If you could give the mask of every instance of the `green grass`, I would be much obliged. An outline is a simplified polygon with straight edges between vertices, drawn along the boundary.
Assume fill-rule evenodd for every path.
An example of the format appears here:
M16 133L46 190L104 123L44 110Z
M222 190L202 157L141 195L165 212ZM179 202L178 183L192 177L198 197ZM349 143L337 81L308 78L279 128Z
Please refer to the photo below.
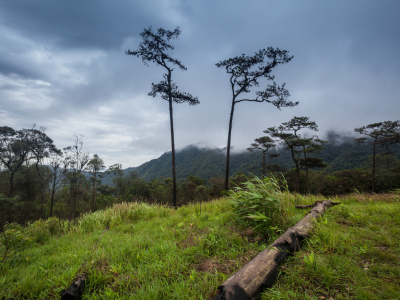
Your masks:
M194 204L182 207L176 210L160 206L133 203L116 205L112 208L83 216L75 225L67 221L59 223L65 233L60 236L52 237L42 244L37 244L13 255L0 264L0 299L7 299L11 297L15 299L59 299L59 292L70 285L76 274L86 273L88 280L83 299L206 299L215 292L217 286L249 260L265 248L267 244L258 242L259 238L252 232L237 225L228 198L203 204L201 215L199 205Z
M274 287L263 292L258 299L366 299L400 299L400 197L395 195L372 196L353 195L341 199L343 204L335 207L328 211L315 228L312 237L305 241L301 249L288 259L280 268L280 274ZM310 263L310 256L314 256L314 262Z
M161 206L133 203L116 205L112 208L83 216L75 224L65 221L59 224L63 234L51 237L31 246L20 252L10 253L8 258L0 264L0 299L59 299L59 292L68 287L77 274L86 273L88 280L83 299L209 299L215 292L218 285L265 248L279 235L279 230L266 237L257 236L254 231L238 223L238 218L232 211L232 206L229 199L224 198L201 205L192 204L176 210ZM400 201L394 195L370 200L362 195L355 195L343 199L344 204L332 208L318 224L312 237L303 244L301 250L284 262L280 270L280 276L275 286L259 295L259 299L327 299L396 299L400 294L399 266L400 248L398 238L400 234ZM294 209L294 204L309 204L322 198L315 196L304 197L285 194L287 219L282 230L298 222L307 211ZM310 257L313 252L314 261L303 257Z

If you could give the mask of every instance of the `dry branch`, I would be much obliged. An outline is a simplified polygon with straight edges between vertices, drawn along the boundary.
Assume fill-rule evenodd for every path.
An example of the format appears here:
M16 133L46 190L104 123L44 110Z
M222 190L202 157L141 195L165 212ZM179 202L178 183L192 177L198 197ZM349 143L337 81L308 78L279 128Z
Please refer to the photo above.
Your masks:
M250 299L260 292L266 287L271 287L276 278L278 265L287 257L289 253L296 250L300 244L310 233L313 226L313 220L323 215L326 209L334 205L340 204L329 201L318 201L314 204L307 207L314 207L304 218L295 225L291 227L281 236L243 267L234 274L218 287L219 293L210 300L245 300ZM301 206L298 208L306 208L306 206Z

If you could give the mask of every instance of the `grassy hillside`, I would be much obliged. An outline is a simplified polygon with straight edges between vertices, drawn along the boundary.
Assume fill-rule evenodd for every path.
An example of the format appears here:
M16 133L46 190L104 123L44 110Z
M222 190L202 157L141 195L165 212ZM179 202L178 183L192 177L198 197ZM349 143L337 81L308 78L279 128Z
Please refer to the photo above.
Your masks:
M69 285L77 274L87 273L88 282L82 299L207 299L214 294L218 285L258 253L266 248L269 243L278 236L279 231L268 237L258 236L252 228L239 226L237 217L232 213L230 199L225 198L201 205L193 204L175 210L160 206L134 203L123 203L106 210L85 215L75 222L34 222L22 234L31 234L35 243L18 252L10 252L0 265L0 299L59 299L59 293ZM398 238L400 234L400 199L398 195L381 195L372 197L367 195L351 195L341 199L343 205L333 207L318 224L312 237L303 246L299 252L287 260L281 268L278 281L274 288L263 292L260 299L363 299L398 299L400 292L400 246ZM309 204L320 198L295 196L287 194L285 198L288 216L286 227L294 224L304 216L306 212L294 209L294 203ZM23 231L14 230L15 238ZM0 254L4 255L4 243ZM52 226L44 227L48 223Z
M200 205L191 205L180 208L176 211L165 207L133 203L116 205L110 209L86 215L74 223L60 222L64 234L46 239L38 239L36 244L26 249L21 253L16 253L0 265L0 299L16 298L43 299L59 299L59 292L71 283L77 273L86 273L89 279L83 299L205 299L214 292L220 282L259 252L267 245L253 242L256 238L252 232L240 229L235 226L228 199L203 204L200 211ZM247 243L249 238L253 243ZM213 270L216 266L219 271Z
M312 237L305 241L302 248L285 262L280 268L277 282L273 288L264 291L259 299L336 299L400 299L400 244L399 240L400 232L400 195L376 195L372 197L368 195L353 195L342 199L343 204L328 211L315 228Z

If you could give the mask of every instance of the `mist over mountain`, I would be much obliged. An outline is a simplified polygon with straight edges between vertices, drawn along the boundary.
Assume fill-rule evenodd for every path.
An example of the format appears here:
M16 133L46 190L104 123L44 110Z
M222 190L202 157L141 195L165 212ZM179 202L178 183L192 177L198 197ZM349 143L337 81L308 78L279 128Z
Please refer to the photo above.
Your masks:
M225 173L226 153L226 148L220 148L205 141L200 142L188 145L176 151L176 160L177 182L183 182L189 175L194 175L207 181L214 177L218 177L223 178ZM367 144L359 144L354 141L355 135L340 133L334 130L330 130L323 138L329 142L324 145L325 149L318 155L328 164L327 172L332 172L346 169L349 170L365 167L368 160L368 156L372 154L372 148ZM171 164L171 150L161 155L159 158L151 160L137 167L124 169L124 176L133 171L148 182L161 177L165 178L172 177ZM257 150L252 152L244 150L231 153L230 172L230 176L233 176L239 172L250 173L260 176L261 174L262 152ZM291 153L280 146L266 153L280 153L280 157L271 159L267 154L266 159L267 163L277 163L287 170L293 167L293 162L291 157ZM112 184L111 175L106 175L101 182L104 184ZM394 155L400 159L400 147L397 147Z
M356 134L342 133L339 132L333 129L327 131L323 139L327 140L332 145L340 144L345 143L353 143L355 138L357 138Z
M177 181L183 181L190 175L194 175L207 181L212 177L223 177L225 168L226 151L204 142L195 143L177 151L176 159ZM342 135L334 131L329 131L327 137L329 140L324 149L319 155L329 166L328 171L336 171L346 169L355 169L364 167L371 152L371 147L367 144L358 144L354 142L354 136ZM230 176L232 176L239 172L261 175L261 167L262 155L261 151L244 151L233 153L231 157ZM161 177L171 177L171 152L166 152L157 159L152 160L134 169L137 174L147 181ZM282 148L279 148L269 153L280 153L279 157L272 160L267 156L268 163L278 163L286 169L290 169L293 165L290 152ZM400 157L398 150L397 157Z

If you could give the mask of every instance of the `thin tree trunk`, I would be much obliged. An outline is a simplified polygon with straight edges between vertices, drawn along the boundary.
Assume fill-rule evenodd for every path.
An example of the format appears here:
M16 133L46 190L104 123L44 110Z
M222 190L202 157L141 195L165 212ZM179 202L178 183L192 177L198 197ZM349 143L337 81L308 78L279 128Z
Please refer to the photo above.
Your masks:
M225 180L225 190L228 190L229 176L229 172L230 154L231 141L232 123L233 119L234 107L235 103L233 98L232 103L232 105L231 110L229 124L228 138L227 147L226 169Z
M50 217L52 217L53 209L54 200L55 192L56 178L54 178L53 182L52 193L51 197L50 210Z
M265 178L265 153L263 150L263 175Z
M40 203L41 205L40 214L40 218L44 218L44 188L45 190L44 183L44 178L41 174L39 169L38 162L36 164L36 168L39 178L40 176L41 182L41 199Z
M10 179L9 177L10 188L8 197L11 198L14 196L14 184L13 180L14 176L14 172L10 172Z
M83 199L86 192L84 188L82 186L82 195L80 200L80 204L78 201L79 207L77 207L81 210L83 207Z
M296 165L296 180L297 188L297 192L300 193L300 172L297 162Z
M94 174L93 183L93 189L92 204L92 210L94 213L95 209L95 198L96 188L95 186L96 174Z
M297 193L300 193L300 180L298 163L295 158L294 155L293 151L291 151L293 162L295 163L296 173L296 182L295 189Z
M171 90L172 90L171 85L171 70L167 70L169 71L168 76L169 96L169 102L170 120L171 138L172 158L172 166L173 186L173 205L176 210L177 208L176 185L176 179L175 158L175 153L174 138L173 117L172 99Z
M306 177L307 189L308 193L310 193L309 180L308 166L307 161L307 157L305 151L304 153L305 165L306 173Z
M44 218L44 183L42 178L41 189L42 187L41 198L41 213L40 211L41 216L39 217Z
M375 158L376 154L375 149L375 142L373 145L373 158L372 175L372 192L376 191L375 190Z

